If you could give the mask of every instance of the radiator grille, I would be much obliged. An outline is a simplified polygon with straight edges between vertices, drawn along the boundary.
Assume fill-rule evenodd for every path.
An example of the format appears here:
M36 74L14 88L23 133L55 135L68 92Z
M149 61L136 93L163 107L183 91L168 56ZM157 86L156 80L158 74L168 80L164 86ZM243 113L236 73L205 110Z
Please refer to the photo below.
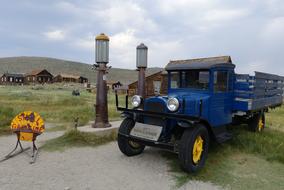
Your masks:
M165 113L166 105L164 103L160 102L147 102L145 106L145 111L148 111L161 113ZM166 125L165 124L165 120L161 119L163 118L157 117L145 116L144 118L144 122L147 124L162 126Z
M159 102L148 102L145 106L145 110L147 111L158 112L162 113L160 112L165 112L165 105L163 103Z

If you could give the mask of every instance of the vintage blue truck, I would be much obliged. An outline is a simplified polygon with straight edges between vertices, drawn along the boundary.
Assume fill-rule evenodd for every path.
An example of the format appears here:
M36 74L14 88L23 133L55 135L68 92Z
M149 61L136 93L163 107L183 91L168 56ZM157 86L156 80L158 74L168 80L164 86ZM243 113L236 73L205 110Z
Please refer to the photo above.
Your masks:
M255 76L240 74L236 74L234 70L235 66L229 56L214 57L197 59L170 61L165 68L168 73L168 94L164 96L160 95L143 99L143 98L135 94L131 100L132 108L128 108L128 94L126 97L126 106L120 107L117 92L116 95L116 102L117 110L122 111L122 114L125 118L119 129L118 136L118 145L121 152L128 156L132 156L137 155L143 152L145 146L153 146L169 150L178 154L181 167L188 172L195 172L204 167L207 156L210 141L224 142L233 136L227 131L226 127L234 122L241 123L247 123L249 131L258 132L262 132L265 127L265 114L270 108L274 108L283 104L283 97L284 77L267 73L255 72Z

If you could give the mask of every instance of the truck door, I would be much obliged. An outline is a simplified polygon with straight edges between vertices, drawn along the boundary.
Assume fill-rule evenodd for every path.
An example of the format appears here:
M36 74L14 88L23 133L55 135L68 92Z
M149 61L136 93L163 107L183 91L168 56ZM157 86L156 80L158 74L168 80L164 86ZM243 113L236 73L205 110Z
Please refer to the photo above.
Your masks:
M211 125L214 126L219 126L227 124L232 122L232 100L233 96L232 85L232 75L233 75L232 71L228 70L216 70L212 72L212 76L213 75L211 79L213 78L211 85L212 90L212 94L210 102L209 115L209 120Z

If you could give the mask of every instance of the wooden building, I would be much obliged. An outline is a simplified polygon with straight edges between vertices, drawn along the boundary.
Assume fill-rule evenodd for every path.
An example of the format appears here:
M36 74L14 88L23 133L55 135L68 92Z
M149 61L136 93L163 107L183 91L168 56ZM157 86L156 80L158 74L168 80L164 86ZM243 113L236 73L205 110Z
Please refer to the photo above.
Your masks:
M25 81L28 83L52 83L53 79L53 75L45 69L41 69L43 70L34 70L30 73L27 73L25 76Z
M6 73L2 75L0 79L0 84L5 85L18 85L16 84L20 85L24 83L25 81L25 79L24 74L14 73Z
M146 91L145 93L146 97L153 96L157 94L159 94L163 95L167 94L168 84L167 73L164 71L160 71L158 72L146 77L146 80L145 85ZM136 81L128 85L129 93L130 95L134 95L137 94L138 90L138 81Z
M88 83L88 79L86 77L73 75L65 74L61 74L57 75L56 77L54 77L53 81L56 82L66 82L81 83Z

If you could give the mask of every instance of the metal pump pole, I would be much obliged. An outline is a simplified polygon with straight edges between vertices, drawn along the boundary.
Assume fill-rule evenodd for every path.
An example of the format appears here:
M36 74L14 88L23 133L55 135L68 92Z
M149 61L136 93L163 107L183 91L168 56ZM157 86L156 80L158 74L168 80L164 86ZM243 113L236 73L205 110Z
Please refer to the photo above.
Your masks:
M145 77L145 73L147 66L147 54L148 48L142 43L135 49L137 49L136 56L136 65L139 73L138 74L138 95L139 95L144 98L145 98L146 94L145 83L146 78Z
M92 126L92 127L97 128L102 128L111 127L111 124L109 123L108 116L108 108L107 93L106 72L106 71L110 68L106 66L109 61L109 37L102 33L96 37L96 62L95 67L97 71L97 82L96 89L97 87L96 98L96 106L95 104L96 114L95 122Z

